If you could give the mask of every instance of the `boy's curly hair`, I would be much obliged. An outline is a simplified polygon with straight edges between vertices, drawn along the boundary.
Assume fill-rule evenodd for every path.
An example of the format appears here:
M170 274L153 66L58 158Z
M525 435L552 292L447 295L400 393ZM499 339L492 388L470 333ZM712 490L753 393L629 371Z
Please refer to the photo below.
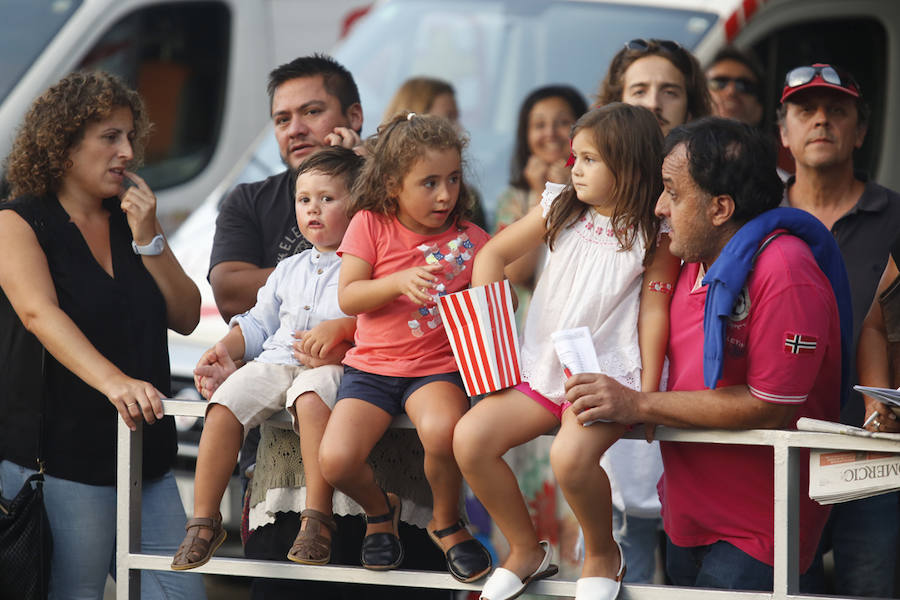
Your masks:
M366 141L367 159L362 171L351 193L351 216L362 209L383 215L396 216L399 204L394 190L399 189L405 176L425 154L427 150L439 150L454 149L460 153L462 171L465 165L461 155L468 141L446 118L434 115L420 115L409 113L413 116L398 115L380 126L376 134ZM458 226L462 218L467 215L473 204L473 197L461 175L458 201L448 217Z
M6 176L11 186L11 197L26 195L42 196L57 192L67 169L70 152L82 141L87 125L108 117L115 108L123 107L131 109L134 122L134 136L132 143L134 156L132 166L141 164L144 148L150 129L150 123L141 97L117 76L99 71L83 71L69 74L47 90L33 102L18 133L6 162Z

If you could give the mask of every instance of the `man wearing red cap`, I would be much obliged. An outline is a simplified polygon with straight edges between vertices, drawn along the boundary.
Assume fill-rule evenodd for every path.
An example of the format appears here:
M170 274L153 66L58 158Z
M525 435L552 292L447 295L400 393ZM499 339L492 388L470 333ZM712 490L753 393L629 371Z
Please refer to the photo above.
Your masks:
M832 231L844 258L850 283L853 308L853 360L862 322L871 304L881 274L890 256L900 257L900 195L865 179L865 174L853 171L853 151L862 146L866 134L869 111L862 98L859 86L851 75L831 65L818 63L793 69L787 74L777 115L782 144L789 149L795 160L797 173L786 182L785 204L808 211L820 220ZM900 524L897 493L835 505L823 537L821 552L833 546L835 563L835 592L842 595L891 597ZM859 426L875 407L854 394L842 409L840 421Z

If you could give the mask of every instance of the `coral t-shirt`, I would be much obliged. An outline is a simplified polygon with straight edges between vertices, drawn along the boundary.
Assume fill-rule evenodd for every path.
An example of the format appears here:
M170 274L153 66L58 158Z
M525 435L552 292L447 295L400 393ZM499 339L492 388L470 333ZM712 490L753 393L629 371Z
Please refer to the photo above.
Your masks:
M801 416L836 421L839 415L841 376L840 323L833 291L805 242L788 234L775 238L760 255L726 327L724 369L717 387L747 384L752 395L762 401L797 406L790 428ZM664 471L659 487L665 531L674 544L685 547L708 545L722 539L760 561L773 566L773 451L771 447L717 444L661 442ZM671 304L669 390L703 390L703 315L707 286L695 287L700 267L698 263L684 265ZM803 572L809 567L829 511L808 497L808 451L800 451L799 561Z
M466 289L470 285L474 255L490 237L486 232L474 224L462 221L459 227L452 225L444 232L435 236L422 235L410 231L395 218L383 216L365 210L354 214L337 254L351 254L373 266L372 279L383 277L411 267L440 264L445 267L435 274L438 278L433 294L436 300L421 307L402 295L378 309L358 315L354 347L347 352L343 363L360 370L386 376L416 377L456 371L457 367L440 317L436 297Z

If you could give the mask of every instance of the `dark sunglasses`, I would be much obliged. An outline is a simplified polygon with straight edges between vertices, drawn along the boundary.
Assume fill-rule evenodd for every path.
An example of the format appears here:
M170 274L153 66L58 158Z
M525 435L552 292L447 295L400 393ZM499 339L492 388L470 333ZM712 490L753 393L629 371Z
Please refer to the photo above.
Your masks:
M754 82L746 78L734 78L723 76L719 76L708 79L708 85L711 90L718 91L725 90L732 82L737 92L754 96L758 95L758 85Z
M652 39L646 39L641 38L631 40L625 43L625 48L629 50L640 51L645 52L654 49L654 46L672 53L678 52L682 52L683 48L676 42L670 40Z
M845 73L841 74L832 66L825 65L823 66L806 66L798 67L788 72L785 78L785 88L793 88L810 83L817 75L821 77L824 82L835 85L858 92L859 90L859 84L850 75Z

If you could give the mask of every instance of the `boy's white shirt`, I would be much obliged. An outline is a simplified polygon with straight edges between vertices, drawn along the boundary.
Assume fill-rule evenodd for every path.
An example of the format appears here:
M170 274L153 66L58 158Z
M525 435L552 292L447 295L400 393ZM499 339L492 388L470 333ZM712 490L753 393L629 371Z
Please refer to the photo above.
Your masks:
M323 321L346 317L339 307L337 294L340 259L335 252L322 252L313 248L284 259L278 263L257 295L257 302L250 310L231 319L228 326L240 326L245 342L244 359L277 364L298 364L292 353L292 344L295 340L294 331L311 329Z

